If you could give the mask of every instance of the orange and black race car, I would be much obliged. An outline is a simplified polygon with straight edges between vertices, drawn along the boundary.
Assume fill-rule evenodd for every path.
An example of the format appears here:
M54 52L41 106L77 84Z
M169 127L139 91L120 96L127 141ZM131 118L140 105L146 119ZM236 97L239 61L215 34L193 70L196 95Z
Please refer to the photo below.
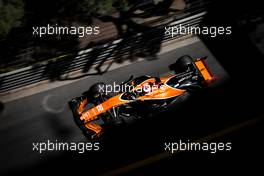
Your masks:
M204 62L205 58L194 59L189 56L181 56L172 67L175 72L175 75L164 77L141 76L133 79L133 77L119 85L119 91L112 93L107 92L107 85L103 83L97 83L91 86L89 90L85 92L79 97L74 98L68 103L73 113L75 122L87 137L92 139L97 138L103 133L104 126L111 125L118 125L131 122L150 115L151 114L165 110L174 105L181 97L194 91L208 86L215 78L209 70Z

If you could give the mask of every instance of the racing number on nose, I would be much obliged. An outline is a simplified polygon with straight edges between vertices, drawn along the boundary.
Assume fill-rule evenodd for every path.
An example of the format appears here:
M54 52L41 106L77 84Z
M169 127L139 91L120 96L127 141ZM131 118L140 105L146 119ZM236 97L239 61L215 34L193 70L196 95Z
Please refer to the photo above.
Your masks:
M101 104L97 106L96 107L99 112L102 112L104 109L102 105Z

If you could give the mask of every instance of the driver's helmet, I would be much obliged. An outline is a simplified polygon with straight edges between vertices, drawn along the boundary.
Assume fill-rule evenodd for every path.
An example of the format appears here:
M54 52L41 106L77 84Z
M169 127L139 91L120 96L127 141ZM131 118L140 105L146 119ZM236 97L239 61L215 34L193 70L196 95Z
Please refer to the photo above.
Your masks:
M142 86L142 89L145 94L150 93L152 90L152 88L154 84L151 82L146 82L148 83L144 83Z
M126 92L122 95L122 99L127 100L134 100L138 97L137 96L135 92Z

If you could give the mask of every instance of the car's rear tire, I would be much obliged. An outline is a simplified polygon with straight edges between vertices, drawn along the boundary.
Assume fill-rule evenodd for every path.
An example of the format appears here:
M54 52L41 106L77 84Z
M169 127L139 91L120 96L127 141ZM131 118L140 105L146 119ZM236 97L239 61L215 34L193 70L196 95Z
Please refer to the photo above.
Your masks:
M193 63L193 61L192 57L188 55L185 55L181 57L176 61L176 70L177 72L181 72L185 71L190 68L190 67Z

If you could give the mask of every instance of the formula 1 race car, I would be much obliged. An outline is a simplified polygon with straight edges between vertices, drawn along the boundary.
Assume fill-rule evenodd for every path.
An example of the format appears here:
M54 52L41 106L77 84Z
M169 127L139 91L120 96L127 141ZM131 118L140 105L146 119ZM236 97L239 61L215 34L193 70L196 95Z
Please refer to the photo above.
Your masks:
M72 111L75 122L87 137L91 139L98 138L103 132L103 127L106 125L118 125L123 124L143 118L159 111L163 111L172 106L183 96L199 89L207 87L215 78L209 70L204 62L205 58L194 59L189 56L181 56L172 67L175 72L175 75L164 77L154 77L145 75L135 78L131 77L126 81L120 84L121 87L117 93L109 93L106 89L107 85L103 83L97 83L91 86L89 90L85 92L80 96L72 99L69 103L69 105Z

